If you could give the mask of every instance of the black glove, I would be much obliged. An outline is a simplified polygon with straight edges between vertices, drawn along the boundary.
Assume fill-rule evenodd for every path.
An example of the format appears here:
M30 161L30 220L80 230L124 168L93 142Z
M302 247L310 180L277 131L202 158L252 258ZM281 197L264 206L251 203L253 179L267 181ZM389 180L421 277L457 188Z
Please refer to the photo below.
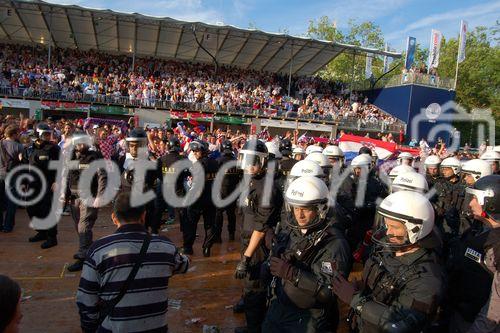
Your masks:
M356 291L354 284L351 283L347 280L340 274L339 274L335 277L333 277L332 282L332 289L333 293L337 295L337 297L345 303L350 304L352 300L353 296Z
M281 259L277 257L271 257L270 261L270 265L271 275L279 277L285 280L292 281L295 271L294 267L287 261Z
M243 256L243 257L239 263L238 264L235 271L235 278L238 279L244 279L248 273L249 267L250 257Z

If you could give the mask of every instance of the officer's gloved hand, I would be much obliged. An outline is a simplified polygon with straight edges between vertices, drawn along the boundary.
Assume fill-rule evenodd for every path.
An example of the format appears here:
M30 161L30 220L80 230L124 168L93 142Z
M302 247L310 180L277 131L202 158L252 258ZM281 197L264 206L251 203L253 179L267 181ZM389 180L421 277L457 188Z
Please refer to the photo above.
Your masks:
M292 281L295 271L294 267L287 261L284 260L277 257L271 257L270 262L270 270L272 275L275 276L279 277L285 280Z
M236 267L235 276L236 279L244 279L248 273L249 267L250 257L243 256L243 257Z
M351 283L347 280L340 274L336 274L336 275L332 280L332 289L333 293L335 293L339 299L343 301L344 303L349 304L351 303L353 296L356 291L354 284Z

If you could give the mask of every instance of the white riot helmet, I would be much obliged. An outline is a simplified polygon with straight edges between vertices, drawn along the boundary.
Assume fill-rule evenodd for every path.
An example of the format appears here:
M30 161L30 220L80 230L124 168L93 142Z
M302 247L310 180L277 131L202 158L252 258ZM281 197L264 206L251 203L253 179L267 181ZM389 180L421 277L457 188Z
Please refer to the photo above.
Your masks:
M328 158L331 164L333 164L337 159L343 166L344 162L344 154L342 150L337 146L333 145L329 145L324 149L322 153Z
M490 165L487 161L479 159L474 159L472 160L466 161L462 166L462 170L461 168L462 175L466 174L470 174L474 179L476 181L482 177L487 176L492 174L492 170Z
M424 194L429 191L428 184L426 178L422 174L415 172L407 172L405 173L400 173L393 181L391 186L391 190L393 193L399 191L411 191L420 193Z
M315 162L310 160L302 160L294 164L290 172L289 176L292 181L300 177L305 176L320 177L324 177L324 173L322 168Z
M381 220L377 231L373 234L372 239L376 244L393 249L403 248L415 244L427 236L432 232L434 225L434 210L432 205L424 195L416 192L408 191L399 191L389 195L382 201L377 209L377 216L384 218L384 220ZM387 236L386 219L396 220L403 223L407 231L407 236L403 244L399 244L391 243Z
M75 146L79 144L82 144L90 147L91 146L93 145L93 141L92 137L82 132L76 132L78 133L73 133L73 135L71 137L71 143Z
M397 160L398 165L402 165L404 164L408 165L412 165L414 158L412 154L408 152L403 152L399 154ZM410 161L407 163L403 162L405 161Z
M351 162L351 167L366 167L370 168L372 161L371 156L367 154L363 154L356 156Z
M282 153L280 152L278 144L274 143L276 142L269 141L265 143L266 148L267 147L269 155L269 159L282 159Z
M441 162L440 166L441 170L443 168L451 168L453 171L455 175L458 175L460 173L461 169L461 164L459 160L455 157L448 157Z
M325 176L329 176L332 166L329 161L327 157L323 154L318 152L315 152L310 154L305 158L306 162L308 160L316 162L323 170L325 174Z
M328 211L328 205L329 191L324 181L316 177L307 176L298 178L291 183L286 190L285 197L286 209L289 216L288 217L287 222L290 227L296 229L310 229L316 227L325 222ZM305 207L315 209L317 213L317 217L304 226L300 226L296 220L293 209L296 207Z
M323 148L319 146L315 145L310 145L306 148L305 152L307 156L308 155L314 152L320 152L320 154L323 150Z
M485 161L492 162L499 162L500 160L500 153L496 151L492 150L487 150L487 151L483 153L480 157L480 159Z
M391 170L389 174L389 179L390 177L391 181L394 181L396 177L400 174L412 172L416 172L415 171L411 166L405 165L398 165Z
M305 155L305 150L303 148L299 147L295 147L294 149L293 147L292 154L293 158L297 157L295 156L298 155Z
M430 167L439 167L439 166L441 163L441 159L436 155L430 155L432 156L429 156L425 159L424 164L425 168Z

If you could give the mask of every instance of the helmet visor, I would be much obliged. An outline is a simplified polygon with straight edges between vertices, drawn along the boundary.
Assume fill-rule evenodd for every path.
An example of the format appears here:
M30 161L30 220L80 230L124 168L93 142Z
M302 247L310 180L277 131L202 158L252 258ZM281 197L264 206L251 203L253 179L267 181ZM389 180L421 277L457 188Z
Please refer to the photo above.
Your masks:
M239 152L237 164L239 168L244 170L249 168L252 167L258 166L263 167L265 162L265 158L256 154L248 153L243 153Z

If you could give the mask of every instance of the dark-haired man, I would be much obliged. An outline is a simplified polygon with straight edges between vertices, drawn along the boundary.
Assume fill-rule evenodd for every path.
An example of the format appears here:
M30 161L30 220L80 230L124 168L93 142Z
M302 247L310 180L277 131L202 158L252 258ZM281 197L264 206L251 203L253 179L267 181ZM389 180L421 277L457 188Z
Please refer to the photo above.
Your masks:
M87 332L166 332L168 328L166 320L168 301L167 295L169 278L175 273L186 273L189 263L188 258L178 253L175 245L168 239L162 236L150 236L144 226L146 212L145 205L131 207L130 192L119 193L115 201L112 216L113 223L118 227L116 232L95 242L88 251L76 298L79 309L82 331ZM131 276L138 261L140 265L135 276Z

